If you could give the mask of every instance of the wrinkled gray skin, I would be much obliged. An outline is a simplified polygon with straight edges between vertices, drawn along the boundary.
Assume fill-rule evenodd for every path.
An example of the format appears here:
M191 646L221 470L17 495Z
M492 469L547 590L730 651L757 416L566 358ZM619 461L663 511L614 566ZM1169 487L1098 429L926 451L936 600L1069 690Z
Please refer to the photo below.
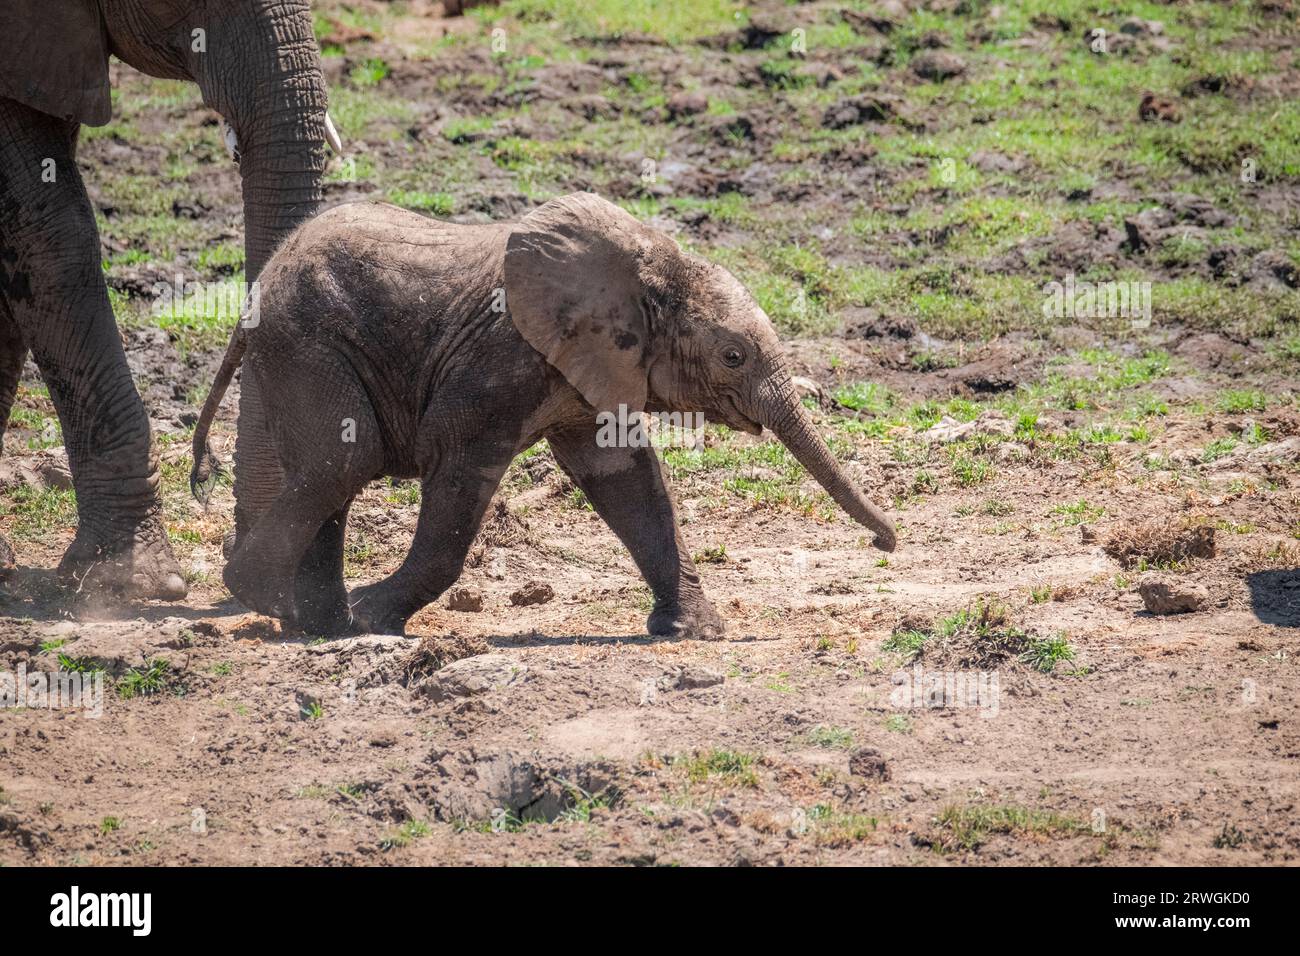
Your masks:
M224 570L225 584L248 608L295 621L308 631L403 633L406 620L455 582L494 491L515 455L545 437L560 464L626 546L656 597L647 628L654 635L721 637L724 625L705 595L682 537L659 459L652 448L598 448L597 412L617 409L694 412L754 435L769 427L846 511L874 532L877 547L894 549L893 525L849 480L815 431L793 388L777 337L767 317L728 271L682 252L672 240L590 193L552 200L515 224L473 226L444 223L382 203L346 204L322 214L294 234L266 265L257 324L237 331L196 428L194 485L208 481L213 465L206 433L230 376L243 357L245 382L257 378L287 482L237 547ZM367 481L385 475L422 480L422 504L411 551L394 575L346 594L342 577L344 524L350 503Z
M0 5L0 439L28 348L42 373L61 421L77 498L79 521L76 537L60 564L60 575L84 588L100 588L129 597L179 599L187 593L162 525L158 465L146 412L132 381L105 285L94 213L73 158L80 124L103 125L109 118L108 53L149 75L196 82L205 104L224 116L239 140L246 229L246 275L253 279L280 240L319 208L324 159L326 93L307 0L5 0ZM279 489L255 388L243 392L238 460L245 507L269 500ZM205 52L194 49L197 29L204 30ZM264 461L272 470L259 473L255 463Z

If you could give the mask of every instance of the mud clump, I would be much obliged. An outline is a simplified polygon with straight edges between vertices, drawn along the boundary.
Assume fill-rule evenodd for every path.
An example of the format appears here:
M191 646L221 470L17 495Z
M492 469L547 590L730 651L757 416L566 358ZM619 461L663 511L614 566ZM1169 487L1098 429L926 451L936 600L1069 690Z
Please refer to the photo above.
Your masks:
M657 689L665 691L702 689L719 685L725 682L725 675L704 667L692 665L674 666L660 676L656 682Z
M887 122L897 115L897 104L893 101L883 97L868 94L844 99L827 108L823 115L822 125L828 129L839 130L872 122Z
M1162 121L1168 123L1177 123L1181 121L1181 113L1175 103L1170 99L1157 96L1153 93L1147 92L1143 96L1139 104L1138 111L1139 119L1144 122Z
M988 670L1018 658L1027 649L1028 639L1026 632L1011 623L1009 608L996 601L977 600L974 605L936 623L929 639L922 644L919 657L932 667L944 670Z
M36 492L51 490L70 490L73 486L66 451L61 447L34 452L27 455L12 456L0 464L0 491L10 491L17 488L26 488Z
M537 605L550 602L555 596L553 588L544 582L531 581L526 584L511 594L510 599L512 605L519 607Z
M1157 615L1165 615L1183 613L1192 613L1203 609L1209 601L1209 594L1206 588L1193 582L1183 581L1165 575L1147 574L1139 581L1138 590L1147 611Z
M1300 288L1300 270L1288 256L1278 250L1263 250L1252 259L1249 268L1250 277L1255 280L1288 289Z
M706 95L697 91L689 91L676 93L668 100L666 107L670 119L675 120L704 113L707 111L709 103Z
M1213 526L1189 522L1173 523L1166 521L1157 521L1134 526L1123 526L1111 531L1103 545L1103 551L1127 569L1143 565L1173 565L1192 558L1212 558L1216 555L1215 530Z
M447 605L449 610L466 613L477 613L483 610L484 602L482 593L476 589L465 587L458 587L451 590L448 594Z
M407 685L413 692L429 698L436 703L459 698L469 698L515 684L525 678L529 669L510 656L498 654L480 654L455 661L422 678L418 678Z
M890 780L890 771L884 756L874 749L864 747L854 750L849 759L849 767L850 773L856 776L871 780L886 781Z
M912 70L919 78L940 82L963 75L966 70L966 64L957 54L943 50L928 50L915 57L911 65Z
M592 809L616 805L618 798L613 767L600 763L570 765L535 754L508 752L479 753L472 751L434 753L429 759L434 780L429 800L439 819L464 824L475 824L496 831L509 831L526 822L553 822L567 815L589 814Z
M848 338L909 340L921 335L919 326L915 319L901 315L885 315L873 309L865 307L856 307L846 311L844 319L844 336Z
M44 831L35 829L23 823L14 814L0 814L0 836L6 836L13 839L17 844L30 853L34 853L37 849L48 845L52 842L50 836Z
M1017 693L1032 693L1032 689L1023 678L1031 671L1051 673L1059 663L1073 660L1075 651L1062 636L1044 637L1016 624L1008 606L991 598L979 597L971 604L950 615L938 618L928 625L920 625L911 614L903 619L883 645L884 650L910 653L912 662L934 671L991 671L1006 669L1021 675L1009 689Z

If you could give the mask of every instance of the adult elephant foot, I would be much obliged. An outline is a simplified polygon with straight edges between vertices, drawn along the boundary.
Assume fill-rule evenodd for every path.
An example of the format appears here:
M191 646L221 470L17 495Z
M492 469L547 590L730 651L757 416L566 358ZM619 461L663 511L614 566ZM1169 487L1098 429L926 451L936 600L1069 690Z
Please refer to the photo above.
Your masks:
M58 569L59 577L82 593L99 592L130 599L180 600L186 596L187 589L161 523L155 519L147 519L128 537L104 540L93 534L80 532L63 557Z
M684 599L678 603L655 608L647 620L647 632L653 636L681 639L718 640L725 636L725 624L707 599L701 596L690 600Z

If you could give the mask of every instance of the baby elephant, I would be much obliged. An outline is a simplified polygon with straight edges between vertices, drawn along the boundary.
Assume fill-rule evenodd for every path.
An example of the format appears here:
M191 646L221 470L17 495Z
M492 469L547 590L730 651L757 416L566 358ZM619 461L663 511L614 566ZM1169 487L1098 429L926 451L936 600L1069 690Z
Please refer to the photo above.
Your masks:
M729 271L684 252L670 239L590 192L551 200L516 223L459 226L385 204L366 202L340 205L309 221L287 240L261 272L258 308L238 325L196 428L191 482L197 493L217 467L206 442L213 415L240 359L257 381L274 447L254 451L277 456L284 477L276 497L242 505L254 515L238 532L223 580L245 606L317 633L370 632L402 634L408 619L456 581L490 500L514 456L545 437L558 462L625 545L654 594L649 634L709 638L722 636L723 623L702 591L658 457L652 447L614 447L597 437L610 411L693 412L756 436L769 427L848 514L874 532L875 546L892 551L896 536L891 522L849 479L821 440L796 393L774 329L764 313ZM420 479L423 497L410 553L393 575L348 594L342 581L344 528L350 503L367 482L382 476Z

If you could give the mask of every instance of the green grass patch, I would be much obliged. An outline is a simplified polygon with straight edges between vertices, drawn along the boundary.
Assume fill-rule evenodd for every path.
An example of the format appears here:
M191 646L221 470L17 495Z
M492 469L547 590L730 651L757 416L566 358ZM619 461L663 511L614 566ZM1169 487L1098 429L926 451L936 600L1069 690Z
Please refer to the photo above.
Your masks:
M813 745L827 749L847 750L851 747L854 737L853 732L846 728L824 725L813 728L809 735L809 740Z
M559 27L548 32L562 38L587 40L637 34L676 44L744 26L745 19L741 5L725 0L508 0L495 9L488 7L473 8L472 13L487 23L495 23L507 17L524 23Z
M77 526L77 517L75 493L71 490L50 489L38 490L25 485L8 492L8 502L0 501L0 517L7 518L6 531L16 540L31 540Z
M970 852L978 849L994 834L1055 838L1091 832L1089 825L1080 819L1052 811L1032 809L1020 806L976 804L962 807L950 806L943 809L936 821L940 834L932 845L939 853L960 850Z
M436 216L444 217L451 216L456 210L455 198L451 194L443 192L429 192L418 190L390 189L387 194L387 200L392 203L410 209L430 213Z
M759 786L755 768L759 758L753 754L720 749L714 749L674 759L672 763L673 769L682 773L691 783L718 782L728 785L753 788Z
M172 685L174 676L171 672L171 666L168 661L160 659L149 660L143 668L130 667L118 682L117 689L119 697L125 700L158 694Z

